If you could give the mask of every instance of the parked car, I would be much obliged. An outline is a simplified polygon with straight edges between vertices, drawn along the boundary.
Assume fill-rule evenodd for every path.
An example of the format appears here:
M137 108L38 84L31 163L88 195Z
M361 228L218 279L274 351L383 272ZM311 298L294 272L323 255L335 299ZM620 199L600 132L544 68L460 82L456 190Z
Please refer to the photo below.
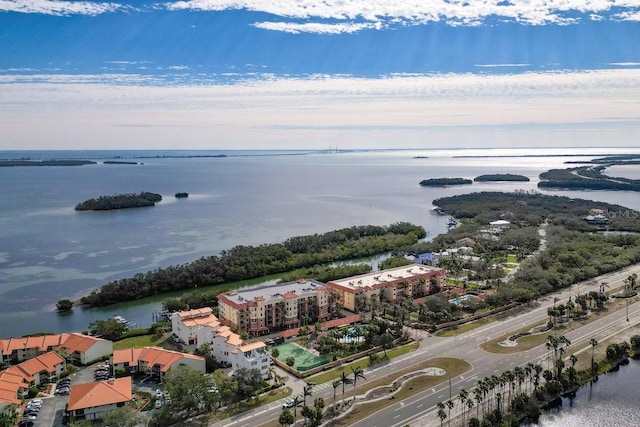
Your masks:
M156 400L155 403L155 408L158 409L162 407L162 401L160 400Z
M294 407L294 401L287 401L282 404L283 409L284 408L290 408Z
M33 427L34 425L34 421L29 419L21 419L21 420L18 425L20 427Z

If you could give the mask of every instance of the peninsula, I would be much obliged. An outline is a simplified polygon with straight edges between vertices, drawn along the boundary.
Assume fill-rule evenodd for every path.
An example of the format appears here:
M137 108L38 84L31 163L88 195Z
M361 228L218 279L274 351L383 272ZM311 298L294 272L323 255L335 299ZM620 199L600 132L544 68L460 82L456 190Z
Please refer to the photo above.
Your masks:
M566 169L552 169L539 175L541 180L537 187L544 188L582 189L599 190L612 190L635 191L640 191L640 180L636 180L619 177L609 177L603 173L606 167L613 165L608 163L607 165L591 166L584 166Z
M124 209L130 208L154 206L158 202L162 201L162 196L159 194L147 192L143 192L136 194L132 193L109 196L102 196L98 198L90 199L76 205L75 210L80 211L89 211L87 210L98 211Z

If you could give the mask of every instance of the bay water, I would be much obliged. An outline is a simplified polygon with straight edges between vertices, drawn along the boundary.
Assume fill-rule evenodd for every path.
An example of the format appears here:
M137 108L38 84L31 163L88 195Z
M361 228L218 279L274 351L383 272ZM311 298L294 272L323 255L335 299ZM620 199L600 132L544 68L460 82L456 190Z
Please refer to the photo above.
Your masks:
M77 308L65 315L54 312L55 303L61 298L77 298L107 282L162 267L184 263L237 246L280 242L292 236L320 233L354 225L386 225L404 220L425 227L429 238L446 231L447 218L429 214L434 198L479 191L537 190L538 175L551 168L567 168L566 161L587 160L599 155L635 152L629 149L550 149L325 151L102 151L0 152L0 159L39 159L82 158L98 161L96 165L41 167L0 167L0 338L40 332L83 331L91 321L118 314L141 326L149 326L165 295L103 308ZM154 207L103 212L75 212L74 205L92 197L146 191L162 194L164 200ZM528 176L531 182L475 183L471 185L444 187L420 187L419 182L426 178L451 177L471 178L491 173L510 173ZM539 192L616 203L640 211L639 193L608 191L546 191ZM113 159L131 161L138 164L104 164ZM175 199L175 192L189 192L188 199ZM223 154L228 157L202 157Z

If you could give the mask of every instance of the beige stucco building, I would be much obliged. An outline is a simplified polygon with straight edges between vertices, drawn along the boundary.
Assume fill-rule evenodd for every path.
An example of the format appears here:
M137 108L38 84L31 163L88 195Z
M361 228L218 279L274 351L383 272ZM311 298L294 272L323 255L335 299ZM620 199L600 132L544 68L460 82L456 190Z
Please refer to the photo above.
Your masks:
M385 301L393 302L401 295L412 298L417 298L430 294L431 279L438 281L438 285L441 289L445 284L445 273L443 269L431 266L414 264L365 274L328 282L327 285L334 291L339 294L344 308L356 312L357 311L356 295L363 294L370 298L373 296L380 297L381 292Z
M308 324L312 324L329 316L331 290L326 284L313 280L300 280L298 281L275 285L249 288L231 291L218 295L220 320L238 331L251 333L256 335L268 333L277 330L296 328Z

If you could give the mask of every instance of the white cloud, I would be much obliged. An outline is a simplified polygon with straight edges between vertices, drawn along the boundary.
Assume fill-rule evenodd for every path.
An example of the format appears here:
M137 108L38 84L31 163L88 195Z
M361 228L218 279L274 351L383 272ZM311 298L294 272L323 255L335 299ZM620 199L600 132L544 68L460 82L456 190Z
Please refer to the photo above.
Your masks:
M339 23L335 24L315 23L303 23L281 22L259 22L252 25L258 28L279 31L293 34L306 33L329 34L351 33L355 33L365 29L379 29L381 25L380 23Z
M327 33L350 32L371 28L384 28L394 25L419 25L434 22L444 22L453 26L468 26L479 25L491 19L537 25L551 24L566 25L579 22L578 14L593 20L600 19L615 6L617 10L627 9L617 13L621 19L634 19L639 12L640 4L637 0L438 0L380 0L373 2L368 0L200 0L184 0L166 4L169 10L181 10L185 9L205 11L244 10L262 13L298 21L294 22L264 22L254 23L256 27L293 33L308 32ZM336 25L343 22L344 26Z
M509 75L446 74L428 75L396 75L375 79L320 75L307 79L266 77L262 79L242 80L235 84L166 85L159 77L139 75L30 75L0 75L0 149L75 149L248 148L325 148L330 144L346 148L366 148L444 146L468 146L478 141L485 143L512 143L520 147L542 142L549 145L578 141L587 145L606 144L612 140L619 146L636 146L640 128L640 69L620 69L585 72L526 73Z
M83 1L36 0L0 0L0 12L36 13L59 16L76 15L85 15L94 16L110 12L114 12L119 10L130 9L130 7L118 3Z
M618 19L622 21L640 21L640 10L636 10L634 11L630 11L621 13L614 15L614 18Z

